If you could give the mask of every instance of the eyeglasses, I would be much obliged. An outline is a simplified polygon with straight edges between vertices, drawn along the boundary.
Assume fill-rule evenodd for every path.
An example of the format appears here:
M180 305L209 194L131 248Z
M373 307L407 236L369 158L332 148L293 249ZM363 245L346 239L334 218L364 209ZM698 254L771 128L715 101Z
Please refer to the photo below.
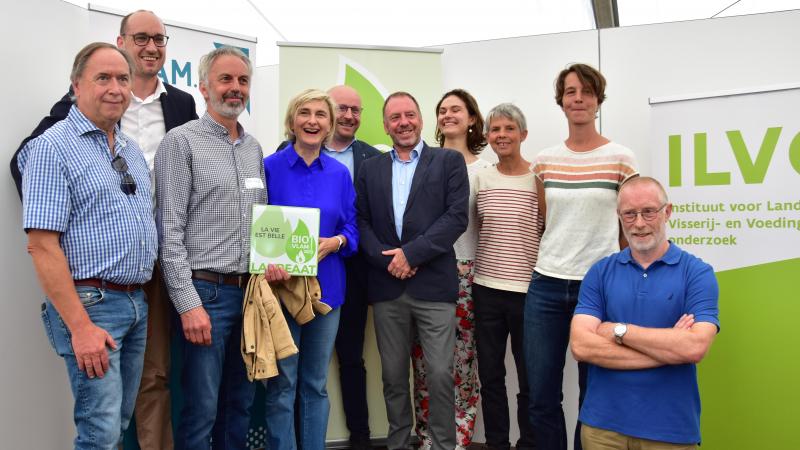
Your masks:
M352 115L356 117L360 116L360 115L363 110L361 107L355 106L341 105L337 105L337 109L339 113L344 114L345 114L349 111L351 111Z
M137 187L135 180L128 172L128 165L126 160L121 155L117 155L111 162L113 169L123 175L120 187L123 193L127 195L135 195Z
M131 36L135 44L139 46L146 46L151 39L156 47L165 47L169 39L169 36L159 34L153 35L149 35L145 33L138 33L131 35L126 35Z
M644 221L652 221L656 219L659 212L663 210L668 203L664 203L661 207L657 208L645 208L638 211L634 210L619 212L618 213L623 222L628 224L632 223L636 221L640 213Z

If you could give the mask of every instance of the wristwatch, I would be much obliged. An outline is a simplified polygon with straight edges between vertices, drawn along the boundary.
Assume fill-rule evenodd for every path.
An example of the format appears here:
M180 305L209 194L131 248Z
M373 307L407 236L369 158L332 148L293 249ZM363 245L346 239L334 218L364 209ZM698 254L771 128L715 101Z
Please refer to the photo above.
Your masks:
M623 343L623 338L627 331L627 324L623 323L617 323L614 327L613 331L615 340L617 344L622 345Z
M344 243L343 238L338 235L334 236L334 238L336 238L338 242L338 246L337 247L336 252L339 252Z

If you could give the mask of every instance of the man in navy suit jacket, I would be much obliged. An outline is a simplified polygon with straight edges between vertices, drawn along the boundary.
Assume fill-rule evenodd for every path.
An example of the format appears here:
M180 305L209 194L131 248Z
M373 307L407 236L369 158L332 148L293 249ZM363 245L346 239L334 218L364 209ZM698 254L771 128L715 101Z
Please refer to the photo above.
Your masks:
M142 149L152 174L155 151L166 131L197 118L196 107L193 97L184 91L163 83L158 77L166 58L166 44L169 39L163 22L153 12L140 10L126 16L121 20L120 34L117 38L117 46L129 54L136 63L132 83L132 100L121 121L121 129L128 136L134 138ZM169 450L173 448L169 391L168 387L170 354L169 311L170 305L163 284L160 270L155 269L151 281L144 286L148 301L148 332L143 371L135 409L138 440L141 450ZM20 196L22 177L17 164L18 154L29 141L36 138L56 123L66 118L73 103L73 94L71 86L69 92L51 108L50 115L42 119L30 136L24 139L12 158L10 168Z
M452 450L455 446L453 356L455 341L455 303L458 293L458 279L453 244L467 227L469 186L465 162L462 155L455 151L427 146L421 139L422 121L417 101L409 93L397 92L387 98L383 106L384 128L394 143L391 152L364 161L356 185L361 248L369 267L368 291L373 307L378 348L381 357L384 394L389 422L388 450L408 448L412 420L409 392L409 364L413 334L418 334L424 353L430 397L429 423L433 450Z

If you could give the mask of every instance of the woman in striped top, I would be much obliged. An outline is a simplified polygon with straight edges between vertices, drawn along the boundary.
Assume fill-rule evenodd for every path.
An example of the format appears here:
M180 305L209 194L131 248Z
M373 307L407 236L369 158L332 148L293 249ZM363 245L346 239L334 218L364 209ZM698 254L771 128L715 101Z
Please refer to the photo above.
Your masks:
M472 293L473 270L477 235L474 224L475 208L475 197L469 196L469 222L467 228L454 245L459 274L459 295L456 305L456 346L454 354L456 449L462 450L470 445L474 429L479 393L474 333L474 319ZM458 151L462 154L466 162L471 186L477 170L490 166L488 162L478 156L487 144L483 133L484 123L477 102L471 94L461 89L454 89L444 94L436 106L437 121L436 138L440 146ZM430 449L431 442L428 430L428 395L422 349L417 340L412 349L412 360L414 372L414 398L416 422L416 431L420 441L420 450Z
M599 108L605 98L605 79L599 71L585 64L574 64L561 72L556 81L556 102L562 108L568 123L569 135L565 142L542 151L536 158L532 167L536 180L545 226L538 257L526 299L525 312L525 355L530 388L530 420L536 432L538 450L565 450L567 446L566 427L562 404L562 381L571 320L577 301L581 281L588 270L596 261L620 250L621 239L616 212L616 196L620 185L629 178L637 175L633 151L603 137L596 129L595 120ZM579 364L579 400L583 398L587 370L584 364ZM575 450L581 450L579 425L576 429Z
M487 114L486 138L499 159L497 165L480 170L471 186L477 202L477 225L479 233L476 255L473 294L475 305L476 337L486 444L491 449L509 449L509 412L505 381L505 365L506 343L510 333L512 353L515 361L520 392L517 396L517 418L520 436L514 447L521 450L534 448L535 444L532 428L527 417L528 389L523 353L523 311L529 278L536 262L541 227L534 176L529 169L530 164L521 156L521 144L527 136L526 120L519 108L508 102L497 106Z

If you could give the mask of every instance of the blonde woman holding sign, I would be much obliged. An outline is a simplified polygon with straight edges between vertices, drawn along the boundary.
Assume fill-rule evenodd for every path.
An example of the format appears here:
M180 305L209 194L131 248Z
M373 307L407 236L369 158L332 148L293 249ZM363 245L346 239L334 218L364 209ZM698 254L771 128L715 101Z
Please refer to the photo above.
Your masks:
M285 119L286 136L291 141L284 149L265 158L264 163L269 204L287 206L320 208L320 226L318 278L322 292L322 301L333 309L325 315L320 314L301 326L284 308L284 314L295 343L299 349L299 354L278 361L279 375L267 381L266 409L265 413L269 448L276 450L300 448L309 449L324 449L330 407L326 389L327 375L338 326L340 308L345 298L345 270L343 258L356 252L358 245L355 206L355 190L347 167L321 151L332 135L334 130L335 106L328 93L311 89L302 92L290 100ZM295 415L299 429L295 431Z

